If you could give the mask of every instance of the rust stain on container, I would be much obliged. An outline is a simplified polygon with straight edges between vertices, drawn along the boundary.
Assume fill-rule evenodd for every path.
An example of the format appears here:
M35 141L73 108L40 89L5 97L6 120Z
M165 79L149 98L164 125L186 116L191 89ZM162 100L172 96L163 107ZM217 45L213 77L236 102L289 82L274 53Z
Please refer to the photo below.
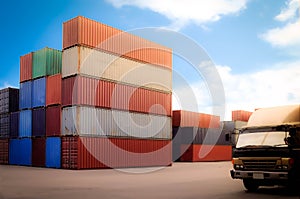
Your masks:
M61 104L61 96L62 78L61 74L57 74L57 75L48 76L46 80L46 106L53 105L57 105Z
M20 82L22 82L26 81L31 80L32 76L32 63L33 53L31 53L33 52L29 53L25 55L20 57Z
M62 168L69 169L84 169L107 168L117 168L136 167L159 166L168 166L172 164L172 152L171 141L161 140L149 140L127 139L122 139L114 138L110 139L90 137L62 137Z
M63 106L78 105L88 105L97 107L117 109L123 110L127 110L135 112L147 113L171 116L171 103L172 97L171 93L166 93L140 88L132 87L127 85L119 84L112 82L100 80L95 79L81 76L74 76L62 80L62 100Z
M63 49L71 47L75 45L82 45L103 50L112 53L131 59L161 66L169 68L172 68L172 50L163 46L122 31L106 25L84 17L79 16L68 21L63 24Z

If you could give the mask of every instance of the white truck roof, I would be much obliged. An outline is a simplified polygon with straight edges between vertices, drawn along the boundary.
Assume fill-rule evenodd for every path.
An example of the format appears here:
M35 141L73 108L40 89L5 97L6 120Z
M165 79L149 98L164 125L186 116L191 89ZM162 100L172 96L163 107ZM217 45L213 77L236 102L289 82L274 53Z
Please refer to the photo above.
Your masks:
M264 108L256 110L250 117L246 127L244 128L253 127L269 127L281 125L293 125L300 124L300 105L289 105L285 106L281 106L268 108Z

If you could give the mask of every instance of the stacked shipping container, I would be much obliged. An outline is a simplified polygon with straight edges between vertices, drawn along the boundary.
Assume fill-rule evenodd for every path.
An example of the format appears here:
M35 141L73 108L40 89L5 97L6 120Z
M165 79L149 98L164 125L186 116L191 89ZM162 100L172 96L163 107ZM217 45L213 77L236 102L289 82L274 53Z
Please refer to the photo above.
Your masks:
M0 90L0 164L8 164L9 144L9 137L16 133L12 127L14 127L14 125L11 121L11 112L16 112L16 114L19 114L15 111L18 111L19 97L19 89L11 88L7 88Z
M9 158L10 164L39 166L42 167L46 165L47 159L51 159L52 152L47 155L46 156L47 142L46 134L47 136L55 135L50 132L47 134L46 127L52 125L52 120L55 120L56 128L60 128L60 121L57 122L60 118L61 112L60 108L61 102L61 77L62 53L61 51L49 48L45 48L20 57L20 100L19 104L20 112L11 114L11 122L15 124L11 127L13 134L12 132L10 143L10 156ZM46 112L49 108L51 110L55 108L58 109L54 115L49 114L48 121ZM60 130L54 134L56 135L60 135ZM58 139L60 143L60 138L52 138L54 139ZM59 148L59 155L61 149Z
M200 161L215 161L230 160L232 151L230 141L226 139L225 133L222 129L220 123L220 117L212 115L187 111L179 110L177 111L173 111L173 161L189 161L193 162Z
M153 166L165 166L171 164L171 101L172 79L172 54L171 50L157 44L83 17L77 17L64 23L63 29L62 82L62 135L67 137L62 137L62 167L73 169Z

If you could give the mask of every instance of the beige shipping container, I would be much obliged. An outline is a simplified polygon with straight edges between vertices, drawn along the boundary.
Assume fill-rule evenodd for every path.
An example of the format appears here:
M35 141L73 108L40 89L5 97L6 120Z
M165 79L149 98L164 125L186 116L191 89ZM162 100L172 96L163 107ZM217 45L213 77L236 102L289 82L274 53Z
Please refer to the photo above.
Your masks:
M136 138L143 139L172 139L171 130L171 117L137 113L115 110L83 106L72 106L63 108L62 115L62 135L71 135L103 137L105 136L110 137Z
M172 70L167 68L161 67L155 65L147 64L135 61L97 50L81 46L77 46L70 48L63 51L62 72L62 78L78 74L101 78L143 87L167 92L171 92L172 88Z

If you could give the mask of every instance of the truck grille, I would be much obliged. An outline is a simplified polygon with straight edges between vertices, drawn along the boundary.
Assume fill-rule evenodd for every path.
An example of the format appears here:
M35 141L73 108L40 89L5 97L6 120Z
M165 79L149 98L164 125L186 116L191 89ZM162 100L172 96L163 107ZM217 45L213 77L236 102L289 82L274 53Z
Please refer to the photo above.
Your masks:
M243 160L244 166L246 170L274 170L276 166L276 162L278 161L274 160Z

